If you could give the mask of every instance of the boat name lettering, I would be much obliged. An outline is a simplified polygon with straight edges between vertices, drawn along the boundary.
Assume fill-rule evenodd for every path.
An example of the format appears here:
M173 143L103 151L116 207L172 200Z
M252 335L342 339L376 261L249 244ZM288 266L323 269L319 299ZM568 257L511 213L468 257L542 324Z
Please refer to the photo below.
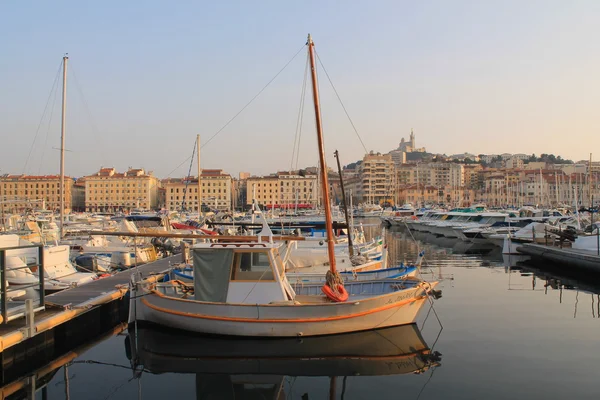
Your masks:
M413 297L413 293L411 292L407 292L409 293L404 293L399 295L394 298L390 298L387 302L386 304L390 304L405 300Z

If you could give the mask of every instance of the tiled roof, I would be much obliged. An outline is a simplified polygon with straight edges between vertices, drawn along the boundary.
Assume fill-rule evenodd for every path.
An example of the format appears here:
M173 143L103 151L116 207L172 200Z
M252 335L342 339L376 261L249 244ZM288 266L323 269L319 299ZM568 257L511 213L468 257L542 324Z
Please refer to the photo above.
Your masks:
M0 179L8 179L29 180L51 180L60 179L60 175L26 175L20 174L22 175L7 175L0 177ZM65 176L65 179L72 179L71 177Z

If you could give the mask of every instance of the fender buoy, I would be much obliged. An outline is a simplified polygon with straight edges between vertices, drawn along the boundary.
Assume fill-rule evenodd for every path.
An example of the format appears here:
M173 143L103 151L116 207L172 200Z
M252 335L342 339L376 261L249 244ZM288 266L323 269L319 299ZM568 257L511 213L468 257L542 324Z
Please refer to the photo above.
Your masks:
M418 217L414 215L410 218L413 220L418 220Z
M107 273L105 273L100 275L99 274L98 279L100 279L110 277L111 275Z
M335 302L345 302L348 298L349 296L344 286L339 284L337 288L338 292L337 293L333 291L331 287L329 285L325 284L322 288L322 292L331 300Z

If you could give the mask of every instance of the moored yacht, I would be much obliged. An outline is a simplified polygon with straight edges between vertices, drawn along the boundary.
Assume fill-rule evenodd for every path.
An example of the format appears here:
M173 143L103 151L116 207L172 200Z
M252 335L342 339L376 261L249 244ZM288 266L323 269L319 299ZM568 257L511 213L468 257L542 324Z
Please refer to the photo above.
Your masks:
M85 284L97 279L97 274L91 272L87 273L79 272L69 260L69 246L45 246L43 249L42 261L44 278L44 288L46 292L53 292ZM18 285L31 285L39 282L39 269L35 267L28 268L28 264L35 264L39 263L37 250L33 248L24 248L20 249L17 247L31 244L21 239L16 235L0 235L0 248L12 248L6 251L7 267L6 279L10 284L18 287Z

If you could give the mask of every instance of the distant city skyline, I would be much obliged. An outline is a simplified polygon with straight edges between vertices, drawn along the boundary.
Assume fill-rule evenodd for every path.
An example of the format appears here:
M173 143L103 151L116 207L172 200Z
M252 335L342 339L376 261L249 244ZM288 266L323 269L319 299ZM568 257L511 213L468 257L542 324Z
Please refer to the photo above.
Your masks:
M313 34L317 51L368 151L387 153L414 129L418 147L426 147L428 152L446 154L548 153L575 161L588 159L599 145L597 111L600 107L600 82L596 77L600 64L596 42L599 32L600 3L593 1L570 2L533 0L496 2L442 1L409 2L375 1L365 7L363 2L253 3L167 3L151 1L140 4L109 1L89 4L73 3L4 2L0 7L4 20L0 28L6 62L0 64L0 131L5 142L0 174L51 174L59 172L60 122L60 78L51 93L63 53L70 53L67 119L66 174L73 176L90 175L103 166L124 170L129 166L151 170L161 178L187 175L196 133L206 142L253 98L299 50L309 32ZM262 94L201 151L202 168L220 168L235 176L242 170L258 175L296 167L291 163L306 55L302 51ZM365 152L323 72L319 71L328 164L334 166L333 151L338 148L343 165L362 159ZM304 115L298 167L317 165L314 118L308 90Z

